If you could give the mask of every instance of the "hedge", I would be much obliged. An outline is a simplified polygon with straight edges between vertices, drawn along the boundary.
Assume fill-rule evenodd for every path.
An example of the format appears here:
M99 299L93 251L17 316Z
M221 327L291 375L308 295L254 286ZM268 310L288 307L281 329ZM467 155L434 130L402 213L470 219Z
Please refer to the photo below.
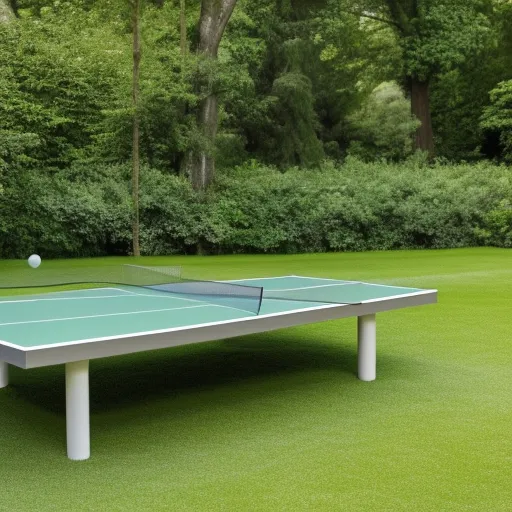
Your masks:
M207 253L279 253L376 250L415 248L445 248L484 245L512 247L512 172L510 167L489 164L429 165L413 159L404 164L368 163L349 158L342 167L326 162L319 170L290 169L285 172L253 163L218 173L215 185L205 194L196 194L183 178L145 167L141 176L141 247L144 254L192 253L200 250ZM3 180L3 190L0 194L0 257L25 257L34 250L48 257L67 257L130 253L130 202L129 169L122 166L104 166L93 170L71 169L56 175L34 174Z

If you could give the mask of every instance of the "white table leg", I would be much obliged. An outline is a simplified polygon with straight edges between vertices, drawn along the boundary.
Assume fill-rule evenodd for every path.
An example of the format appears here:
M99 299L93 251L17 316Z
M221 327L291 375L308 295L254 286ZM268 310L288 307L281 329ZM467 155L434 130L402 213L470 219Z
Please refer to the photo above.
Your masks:
M8 384L8 363L4 362L5 361L0 361L0 388L5 388Z
M364 381L372 381L376 379L376 318L375 314L372 314L358 317L358 378Z
M89 408L89 360L66 363L66 415L67 437L67 451L68 457L72 460L84 460L90 458L90 431Z

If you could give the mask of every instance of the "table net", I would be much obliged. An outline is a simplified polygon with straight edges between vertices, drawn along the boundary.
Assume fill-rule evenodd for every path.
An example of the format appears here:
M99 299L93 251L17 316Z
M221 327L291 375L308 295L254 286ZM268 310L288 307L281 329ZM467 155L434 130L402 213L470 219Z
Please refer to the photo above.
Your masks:
M34 270L24 262L8 268L0 273L0 289L26 289L28 293L32 293L34 289L61 286L80 288L89 288L111 286L133 287L149 289L211 304L243 310L257 315L260 309L264 288L230 283L183 278L181 274L181 267L171 266L149 267L134 265L124 265L114 266L59 268L55 266L42 266Z

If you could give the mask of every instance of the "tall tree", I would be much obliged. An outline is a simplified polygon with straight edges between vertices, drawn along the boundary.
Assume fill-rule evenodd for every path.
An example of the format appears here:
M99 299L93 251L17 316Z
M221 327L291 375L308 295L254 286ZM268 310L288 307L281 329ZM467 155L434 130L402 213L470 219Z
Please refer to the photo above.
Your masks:
M186 5L185 0L180 0L180 50L183 57L187 54L187 38L186 15Z
M467 59L463 65L447 73L443 73L432 82L431 97L433 128L436 134L437 152L450 160L470 160L479 159L483 155L492 158L499 156L503 148L500 144L499 132L480 122L482 114L490 104L495 103L490 99L495 96L489 94L499 83L512 79L512 1L493 0L490 6L491 36L484 50Z
M219 46L226 27L236 4L236 0L202 0L199 24L199 37L197 49L203 63L203 68L206 72L204 77L198 80L198 87L201 99L198 109L197 120L202 140L195 148L190 151L185 160L185 170L195 190L205 190L213 180L215 168L214 145L218 127L218 98L214 83L210 79L210 72L217 59Z
M139 193L140 159L140 126L139 107L140 73L141 50L140 31L140 0L131 0L132 14L133 54L132 102L133 110L132 156L132 194L133 208L132 231L132 247L134 256L140 256L140 244Z
M223 119L223 128L227 128L232 141L238 136L238 150L229 154L244 159L243 146L262 160L285 167L296 165L307 167L316 166L325 156L319 135L322 130L316 102L323 90L336 97L338 82L331 87L325 85L325 68L320 57L324 41L315 42L320 17L319 10L324 4L323 0L314 5L304 1L277 2L273 0L245 0L230 23L222 56L229 63L234 64L228 90L223 96L226 115ZM352 23L357 26L357 21L350 17Z
M446 72L463 64L467 58L473 55L483 48L489 31L489 21L481 7L486 3L479 0L447 0L443 2L436 2L432 0L364 0L357 10L351 1L346 8L360 16L389 24L394 30L403 55L403 71L402 80L410 93L412 113L422 122L415 135L415 148L427 151L430 155L434 155L434 139L432 127L429 94L429 90L432 79L442 72Z

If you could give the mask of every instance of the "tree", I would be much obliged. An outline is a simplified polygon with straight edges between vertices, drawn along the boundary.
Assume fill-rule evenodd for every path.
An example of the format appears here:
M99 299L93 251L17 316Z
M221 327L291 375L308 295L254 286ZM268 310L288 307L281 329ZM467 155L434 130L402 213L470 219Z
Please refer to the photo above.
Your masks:
M498 134L504 158L508 161L512 161L512 80L499 83L496 88L490 92L491 105L485 108L481 121L481 125L484 130L491 131Z
M236 4L236 0L202 0L199 24L199 39L197 47L197 51L201 58L201 72L197 78L197 87L201 100L198 108L197 117L198 126L202 140L193 148L189 152L185 160L185 170L195 190L205 190L213 180L215 168L214 145L218 127L218 96L215 87L215 81L211 80L218 54L219 46L226 27Z
M412 153L412 135L418 127L419 121L411 114L410 101L404 98L403 91L394 83L381 83L363 103L362 108L350 115L349 119L355 138L348 149L351 155L357 156L363 160L371 160L384 159L394 161L402 160Z
M271 164L276 164L283 168L291 166L317 167L327 153L335 157L339 156L343 131L342 118L360 93L356 86L362 65L359 60L358 20L346 14L335 27L329 23L337 6L332 5L327 9L325 0L277 2L273 0L247 0L238 7L231 21L223 43L221 57L232 69L232 76L223 96L222 141L228 141L238 148L227 161L235 161L236 155L247 158L248 154ZM350 52L353 61L348 63Z
M88 148L99 134L97 129L104 117L104 111L110 108L124 79L124 56L117 50L124 49L126 42L114 35L110 26L101 26L96 14L77 11L64 5L60 11L49 10L41 17L25 13L14 23L0 24L0 75L5 86L0 86L0 129L20 142L29 135L39 142L33 145L32 139L27 149L25 169L30 165L51 172L68 168L73 161L89 157ZM17 158L24 152L18 150Z
M186 4L185 0L180 0L180 48L182 56L186 56L188 48L187 47L187 37L186 14Z
M133 256L140 256L140 251L139 236L140 232L139 211L139 187L140 165L140 129L139 106L139 91L141 51L140 32L140 0L131 0L132 14L133 56L132 100L133 112L132 154L132 191L133 209L132 234Z
M320 136L329 155L339 158L350 145L354 134L350 116L362 109L376 87L385 82L395 81L401 62L401 53L392 30L388 25L369 19L354 16L346 11L339 0L330 0L326 7L313 22L315 47L320 50L319 62L309 75L313 81L315 93L315 107L322 125ZM313 67L310 62L308 68Z
M489 20L482 10L483 3L479 0L448 0L444 2L437 2L430 0L365 0L358 11L351 2L346 8L359 16L390 25L395 33L403 55L402 79L410 96L412 113L422 122L416 133L415 148L427 151L430 155L434 155L434 139L432 127L429 90L432 79L441 73L456 68L484 47L489 30Z
M502 148L499 139L499 132L483 127L480 121L484 109L490 105L490 92L501 82L512 79L512 2L492 1L488 14L491 24L491 36L483 50L469 57L461 66L436 76L431 85L431 99L433 128L436 135L436 153L451 160L473 160L485 157L493 158L500 155Z

